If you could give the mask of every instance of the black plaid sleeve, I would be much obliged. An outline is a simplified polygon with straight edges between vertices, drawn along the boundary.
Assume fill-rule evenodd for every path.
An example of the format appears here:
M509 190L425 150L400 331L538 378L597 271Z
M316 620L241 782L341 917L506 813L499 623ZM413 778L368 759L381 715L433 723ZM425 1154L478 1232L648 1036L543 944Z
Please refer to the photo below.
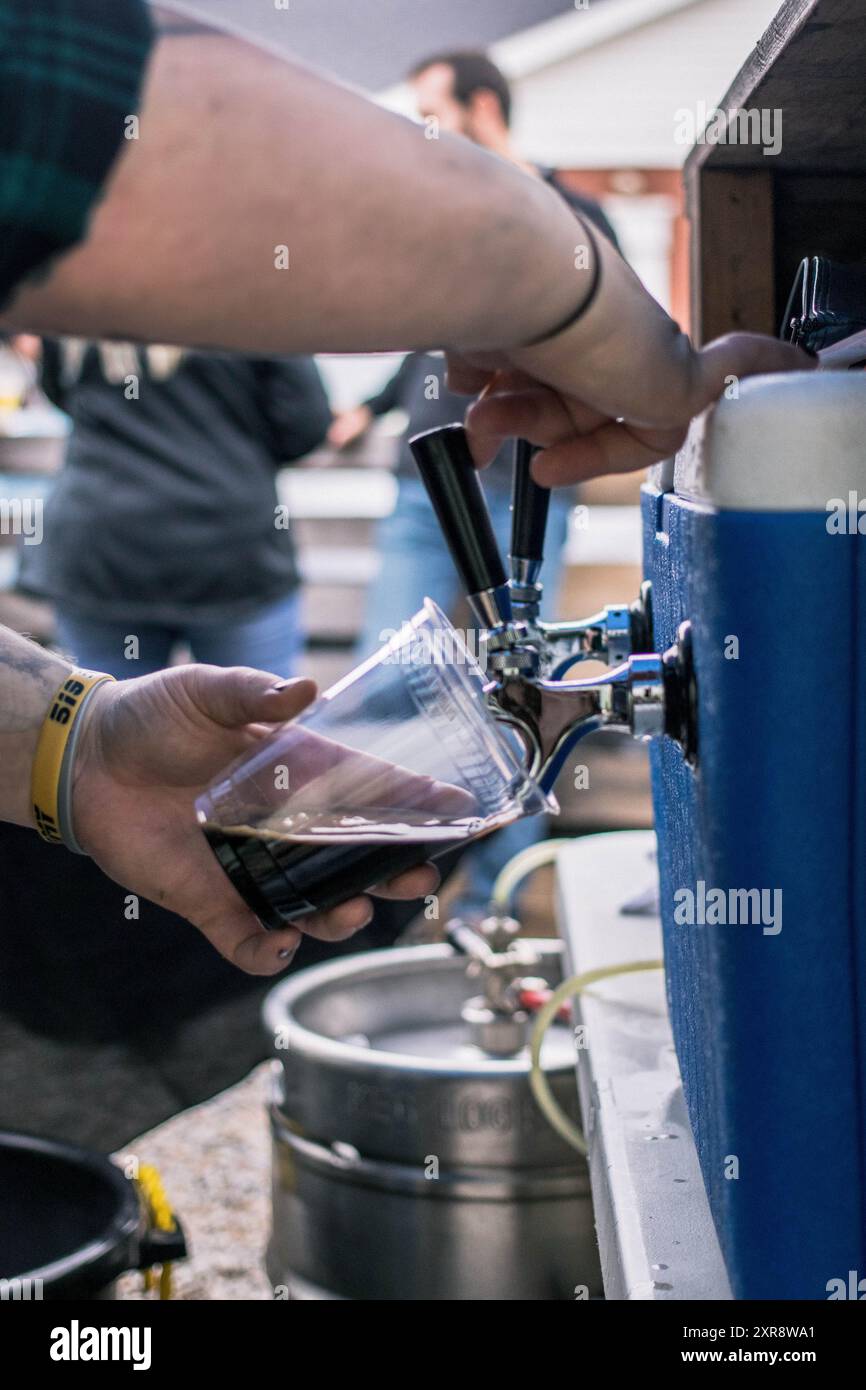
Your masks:
M0 0L0 308L23 278L84 237L90 213L125 137L126 118L136 113L152 34L148 9L143 0Z

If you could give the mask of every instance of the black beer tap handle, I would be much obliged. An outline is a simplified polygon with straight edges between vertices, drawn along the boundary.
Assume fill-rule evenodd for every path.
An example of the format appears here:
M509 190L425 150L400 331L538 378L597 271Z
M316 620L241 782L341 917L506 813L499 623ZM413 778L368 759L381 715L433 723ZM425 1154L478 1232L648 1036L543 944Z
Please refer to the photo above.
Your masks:
M536 448L525 440L515 440L513 473L511 555L512 561L512 577L515 577L515 561L527 561L533 569L532 580L540 567L544 557L544 543L550 498L550 490L535 483L531 476L530 467Z
M409 442L423 482L434 508L446 541L468 596L501 589L506 583L506 575L477 471L472 460L464 427L459 424L452 424L415 435Z

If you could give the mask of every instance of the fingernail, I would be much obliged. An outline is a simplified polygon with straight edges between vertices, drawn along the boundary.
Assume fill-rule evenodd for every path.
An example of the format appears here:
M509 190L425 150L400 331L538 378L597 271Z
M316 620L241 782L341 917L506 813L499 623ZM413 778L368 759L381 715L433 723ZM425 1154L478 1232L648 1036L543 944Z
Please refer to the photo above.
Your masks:
M278 958L280 959L287 960L292 958L297 948L287 948L281 949L278 953Z
M293 682L289 680L286 680L270 686L267 693L275 693L283 691L290 686Z

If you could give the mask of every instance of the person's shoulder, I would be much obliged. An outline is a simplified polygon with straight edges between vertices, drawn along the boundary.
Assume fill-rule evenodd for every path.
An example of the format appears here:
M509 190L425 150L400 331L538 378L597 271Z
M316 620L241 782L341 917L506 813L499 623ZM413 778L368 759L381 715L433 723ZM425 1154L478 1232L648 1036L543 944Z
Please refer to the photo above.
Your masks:
M0 245L0 307L9 301L18 286L85 237L91 214L100 197L123 142L131 115L137 112L153 35L153 21L146 0L120 0L109 6L104 0L78 0L48 7L29 0L0 0L0 86L6 111L15 113L0 132L3 158L11 170L26 169L26 197L22 197L18 179L10 176L0 179L0 221L5 229Z

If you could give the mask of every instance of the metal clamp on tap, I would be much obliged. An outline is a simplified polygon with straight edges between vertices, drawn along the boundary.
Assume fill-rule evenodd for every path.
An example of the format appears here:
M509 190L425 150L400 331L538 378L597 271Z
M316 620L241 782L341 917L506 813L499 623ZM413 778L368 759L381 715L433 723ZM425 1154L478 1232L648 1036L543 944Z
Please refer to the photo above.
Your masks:
M569 751L580 739L602 728L624 730L642 740L666 734L678 740L690 761L696 757L696 694L688 624L682 626L677 644L662 656L652 652L650 586L632 607L612 606L593 618L577 623L545 623L538 616L542 592L540 579L549 494L530 478L531 445L517 441L512 514L511 579L507 579L463 426L455 424L416 435L409 443L474 613L485 634L488 701L495 717L515 728L526 748L530 773L545 790L550 790ZM599 679L567 681L561 678L577 661L606 659L614 668Z

